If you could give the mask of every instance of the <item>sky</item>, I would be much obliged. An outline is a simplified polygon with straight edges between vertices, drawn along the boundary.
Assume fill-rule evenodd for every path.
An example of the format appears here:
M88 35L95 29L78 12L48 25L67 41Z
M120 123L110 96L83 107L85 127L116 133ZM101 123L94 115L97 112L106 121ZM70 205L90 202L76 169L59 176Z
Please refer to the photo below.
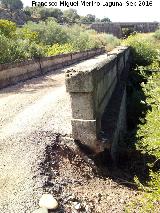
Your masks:
M112 22L151 22L156 21L160 22L160 0L148 0L150 1L144 0L93 0L95 1L89 0L67 0L63 2L71 2L76 4L78 1L78 5L71 7L64 7L60 6L60 1L62 2L63 0L34 0L36 1L28 0L22 0L24 6L32 6L32 2L46 2L47 6L49 5L49 2L53 2L57 3L56 9L57 8L63 9L62 10L71 8L76 9L79 15L84 15L91 14L96 15L97 18L101 18L106 17L110 18ZM112 3L110 2L117 2L122 3L122 6L110 6L112 7L106 6ZM83 7L82 2L94 2L94 6L84 6ZM142 4L146 4L143 7ZM152 6L148 5L152 4Z

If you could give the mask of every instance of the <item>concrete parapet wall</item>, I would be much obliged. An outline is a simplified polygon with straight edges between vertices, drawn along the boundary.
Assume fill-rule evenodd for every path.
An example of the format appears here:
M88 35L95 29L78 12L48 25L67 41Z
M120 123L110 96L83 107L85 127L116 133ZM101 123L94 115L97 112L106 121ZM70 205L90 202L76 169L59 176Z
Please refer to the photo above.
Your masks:
M0 64L0 88L4 88L5 87L16 83L23 80L26 80L44 73L58 69L78 62L82 60L88 59L96 55L97 55L101 54L105 52L105 48L98 48L100 49L95 49L89 50L82 52L78 52L66 54L57 55L57 56L46 57L39 59L33 59L17 63L4 64Z
M71 97L72 115L73 116L72 123L72 128L73 138L90 147L93 151L98 152L102 150L105 146L101 141L99 135L102 129L102 125L101 123L104 111L111 101L118 85L125 85L125 81L124 77L129 68L130 52L130 48L126 47L118 47L107 54L102 55L79 64L66 71L66 88L69 93ZM121 97L123 97L119 102L119 108L117 108L118 112L117 117L117 122L115 122L119 125L115 128L115 132L119 135L123 125L125 127L125 119L121 119L122 115L125 111L124 106L125 108L125 86L124 86L122 91ZM109 145L116 140L113 140L114 137L110 138ZM106 148L108 145L107 141ZM124 120L124 122L120 121Z

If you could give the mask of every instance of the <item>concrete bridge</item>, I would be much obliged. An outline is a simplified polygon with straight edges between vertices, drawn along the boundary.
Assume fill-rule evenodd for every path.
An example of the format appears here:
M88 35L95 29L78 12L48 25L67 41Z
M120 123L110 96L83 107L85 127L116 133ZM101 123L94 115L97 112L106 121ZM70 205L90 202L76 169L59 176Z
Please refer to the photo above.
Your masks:
M0 212L3 212L5 208L7 212L32 212L42 192L43 185L46 181L46 175L40 175L39 168L39 161L44 158L46 147L51 146L55 140L55 134L61 135L63 141L67 144L73 138L91 149L97 154L107 148L111 151L113 158L116 156L117 149L126 129L126 81L127 73L130 67L130 49L126 47L118 47L110 53L105 53L103 49L92 50L81 53L68 54L37 60L32 60L19 63L0 65L0 87L7 87L0 90L0 174L0 188L4 191L0 195ZM32 199L34 196L37 200Z
M92 30L93 29L97 31L97 32L102 33L102 32L112 34L117 37L120 38L123 36L123 31L126 29L130 30L132 32L138 32L145 33L154 32L158 29L159 25L159 23L157 22L113 22L109 23L95 23L90 26Z

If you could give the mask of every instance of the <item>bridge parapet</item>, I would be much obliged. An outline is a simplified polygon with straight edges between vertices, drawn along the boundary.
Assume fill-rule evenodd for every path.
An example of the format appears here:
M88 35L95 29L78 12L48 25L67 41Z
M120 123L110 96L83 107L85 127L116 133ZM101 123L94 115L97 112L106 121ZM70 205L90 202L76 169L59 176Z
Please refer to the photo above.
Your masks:
M10 85L18 83L18 82L26 80L54 70L60 69L72 64L77 63L80 61L88 59L97 55L99 55L105 52L105 48L101 47L103 48L93 49L92 49L81 52L70 53L47 57L43 57L38 59L32 59L20 62L16 62L7 64L0 64L0 89Z
M114 146L119 137L121 129L126 128L125 119L121 123L120 120L124 115L125 111L125 81L122 77L129 69L130 52L130 48L126 47L118 47L108 54L104 54L93 59L84 62L76 66L71 69L66 71L66 88L69 93L71 97L72 115L73 116L72 123L72 130L73 138L90 147L94 152L98 152L103 151L103 149L107 147L111 148L114 143ZM112 127L113 133L117 135L116 137L110 137L110 141L103 143L100 137L100 133L102 129L102 120L103 114L106 108L114 97L114 92L118 89L122 90L121 97L119 104L117 117L112 119L116 119L114 125L118 125L116 127Z

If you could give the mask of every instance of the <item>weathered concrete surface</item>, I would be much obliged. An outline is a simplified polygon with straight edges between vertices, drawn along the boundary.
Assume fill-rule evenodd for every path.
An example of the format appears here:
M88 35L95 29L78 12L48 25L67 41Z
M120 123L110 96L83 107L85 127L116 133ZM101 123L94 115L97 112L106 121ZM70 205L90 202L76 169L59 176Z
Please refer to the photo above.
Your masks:
M91 25L91 28L95 30L100 33L104 32L105 33L114 34L112 35L119 37L117 38L121 38L122 36L122 29L125 28L131 28L133 31L138 32L146 33L151 32L155 32L157 28L158 30L159 24L158 22L120 22L112 22L110 23L95 23Z
M80 141L84 144L89 146L93 150L97 152L101 151L105 146L108 147L108 143L106 144L102 144L99 139L99 134L101 130L101 122L102 116L106 107L109 103L114 93L117 85L125 84L125 80L121 77L129 70L130 50L128 47L118 47L107 54L104 54L95 58L82 63L66 71L66 86L67 90L70 94L71 98L72 114L73 117L72 122L72 130L73 138ZM116 126L114 131L118 133L118 139L123 125L119 123L122 117L126 114L122 112L125 107L125 88L121 95L123 99L119 101L119 105L118 114L120 118L116 122L117 126ZM109 143L113 144L112 143L116 144L115 140L110 138ZM122 122L123 124L126 122Z
M95 49L89 50L82 52L78 52L48 57L46 57L39 59L35 59L24 61L19 63L1 64L0 65L0 88L3 88L10 85L17 83L17 82L26 80L39 75L44 74L51 71L62 68L71 64L76 63L82 60L88 59L95 56L105 52L105 48L98 48L100 49Z

